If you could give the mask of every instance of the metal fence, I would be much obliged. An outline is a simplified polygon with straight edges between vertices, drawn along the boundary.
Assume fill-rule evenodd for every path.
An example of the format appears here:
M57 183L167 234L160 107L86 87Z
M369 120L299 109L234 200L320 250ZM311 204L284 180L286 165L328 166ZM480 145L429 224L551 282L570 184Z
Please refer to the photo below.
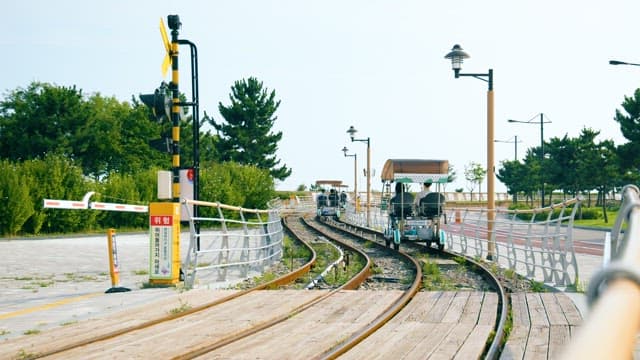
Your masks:
M237 281L248 277L261 275L266 269L282 258L283 240L283 230L278 208L263 210L248 209L212 202L184 200L184 204L215 209L217 217L193 217L191 213L191 206L186 206L189 215L190 235L188 251L182 268L185 273L185 288L191 288L201 284L223 286L233 280Z
M572 236L574 219L582 201L579 197L549 207L530 210L496 210L492 233L488 233L487 208L446 208L446 223L442 224L447 236L446 249L472 257L487 258L489 241L495 245L494 261L503 267L511 269L529 278L540 280L558 287L576 285L578 281L578 268ZM353 208L348 207L343 218L345 222L362 227L366 226L366 214L362 212L356 213ZM388 218L384 212L377 208L371 210L371 228L379 231L387 226Z
M540 279L545 283L552 284L557 287L576 285L578 280L578 267L572 235L575 215L581 204L579 197L547 207L528 210L497 210L492 231L489 235L487 223L487 208L471 208L467 209L453 208L447 209L447 223L443 227L447 235L447 249L473 257L486 258L488 254L488 247L490 240L495 246L494 261L531 279Z

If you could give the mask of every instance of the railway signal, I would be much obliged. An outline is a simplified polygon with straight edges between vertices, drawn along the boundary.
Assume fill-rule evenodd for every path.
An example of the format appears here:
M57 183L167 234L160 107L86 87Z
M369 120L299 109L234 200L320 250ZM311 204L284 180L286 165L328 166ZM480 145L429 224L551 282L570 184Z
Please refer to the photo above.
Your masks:
M156 121L160 122L166 119L171 119L171 107L172 99L170 90L168 84L164 82L162 82L159 88L156 89L153 94L143 94L139 95L141 101L147 106L151 109Z

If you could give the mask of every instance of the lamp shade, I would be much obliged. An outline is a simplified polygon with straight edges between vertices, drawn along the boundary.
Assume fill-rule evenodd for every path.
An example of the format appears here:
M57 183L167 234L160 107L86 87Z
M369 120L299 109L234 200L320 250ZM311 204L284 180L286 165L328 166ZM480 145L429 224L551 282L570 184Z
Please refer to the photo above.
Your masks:
M455 70L460 70L464 59L471 57L465 52L463 50L461 46L457 44L455 44L450 52L446 55L445 56L446 59L450 59L452 63L452 69Z

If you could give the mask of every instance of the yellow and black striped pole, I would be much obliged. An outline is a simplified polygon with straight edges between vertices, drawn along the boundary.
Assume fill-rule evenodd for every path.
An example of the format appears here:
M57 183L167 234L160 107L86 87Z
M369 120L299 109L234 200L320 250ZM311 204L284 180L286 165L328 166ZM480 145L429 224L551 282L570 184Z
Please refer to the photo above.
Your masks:
M178 15L168 15L168 23L171 30L171 54L172 76L171 86L172 94L171 120L172 122L172 192L173 202L180 202L180 123L179 88L179 74L178 53L179 55L178 31L181 25Z

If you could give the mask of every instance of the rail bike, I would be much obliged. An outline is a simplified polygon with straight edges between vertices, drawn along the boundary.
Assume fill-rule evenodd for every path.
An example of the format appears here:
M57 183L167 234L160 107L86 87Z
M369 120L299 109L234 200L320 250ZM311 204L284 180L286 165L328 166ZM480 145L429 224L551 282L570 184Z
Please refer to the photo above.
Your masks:
M382 173L383 191L383 207L387 209L389 218L388 224L384 231L384 235L386 246L398 250L402 242L424 242L427 247L436 246L440 250L444 249L446 239L444 230L441 229L441 221L447 222L443 209L446 200L441 191L441 186L449 181L448 172L449 168L447 160L397 159L390 159L385 162ZM418 184L425 187L424 191L417 194L419 198L408 190L409 184ZM395 192L391 192L394 183Z
M318 218L330 217L338 219L346 203L346 193L339 191L343 186L341 180L316 180L316 186L319 190L319 193L316 197L316 213Z

